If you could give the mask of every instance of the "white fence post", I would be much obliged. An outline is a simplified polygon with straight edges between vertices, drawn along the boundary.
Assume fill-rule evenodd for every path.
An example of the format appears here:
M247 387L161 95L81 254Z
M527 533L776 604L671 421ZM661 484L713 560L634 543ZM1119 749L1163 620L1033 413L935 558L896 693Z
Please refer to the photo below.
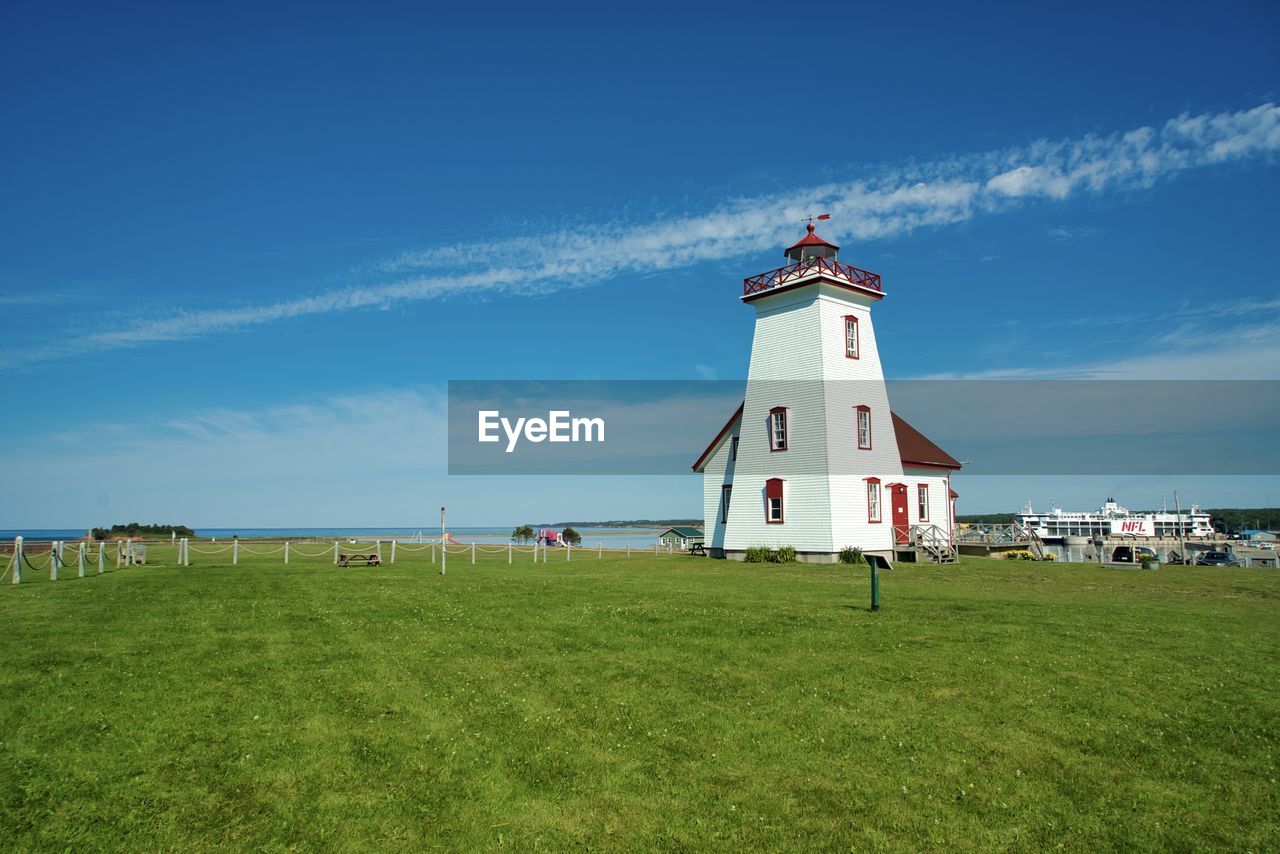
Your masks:
M239 543L238 539L233 540L233 565L238 565L238 561Z
M567 562L571 560L571 555L573 546L571 542L566 542L566 560Z
M284 544L284 564L287 565L289 564L290 550L290 544L288 540Z
M396 552L397 542L394 538L391 542L391 550L390 563L394 564L396 560Z
M122 541L118 540L116 542L116 568L121 568L123 555L122 548Z
M379 564L382 560L382 554L381 541L380 539L375 542L375 553L377 557Z
M59 576L58 571L58 566L59 562L58 555L58 541L51 542L50 559L50 580L58 580Z
M79 545L78 560L78 577L82 578L85 577L85 561L87 544L82 540Z
M13 585L21 582L21 572L23 557L23 536L16 536L14 540L14 563L12 581Z
M431 545L431 560L432 564L436 564L436 546L434 542Z
M103 574L105 571L105 542L99 543L98 560L98 574Z
M626 546L626 556L629 557L631 556L631 545L629 542Z
M339 558L339 545L337 541L334 541L333 556L333 565L337 566Z
M476 557L476 544L474 540L471 545L471 564L474 565Z
M511 565L512 563L512 545L509 540L508 547L508 564Z
M668 556L671 556L673 552L673 542L668 540L667 547L667 552Z
M603 547L602 543L598 543L598 559L602 559Z

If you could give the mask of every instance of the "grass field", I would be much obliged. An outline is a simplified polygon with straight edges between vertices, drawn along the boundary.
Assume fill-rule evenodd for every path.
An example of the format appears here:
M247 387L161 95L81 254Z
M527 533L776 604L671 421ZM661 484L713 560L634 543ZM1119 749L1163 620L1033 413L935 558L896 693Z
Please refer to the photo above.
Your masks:
M375 569L335 569L327 561L244 556L238 568L195 553L191 568L176 568L168 546L152 550L153 565L53 583L28 570L22 586L0 585L0 849L208 848L665 848L1272 849L1280 842L1280 571L1166 567L1154 572L970 560L957 567L902 567L882 578L882 612L869 613L866 568L748 565L697 558L554 556L545 566L488 554L476 567L452 557L447 578L421 558Z

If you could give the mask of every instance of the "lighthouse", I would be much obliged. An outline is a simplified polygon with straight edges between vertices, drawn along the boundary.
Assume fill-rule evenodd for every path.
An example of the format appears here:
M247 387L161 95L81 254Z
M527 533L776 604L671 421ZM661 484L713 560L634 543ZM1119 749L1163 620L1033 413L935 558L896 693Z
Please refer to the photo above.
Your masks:
M714 556L741 559L750 546L793 546L802 561L832 563L846 546L894 559L954 561L954 498L949 477L961 464L891 411L871 313L885 296L880 276L839 261L839 247L818 235L811 220L803 237L785 250L786 266L744 279L741 301L757 312L744 401L692 467L703 475L707 549Z

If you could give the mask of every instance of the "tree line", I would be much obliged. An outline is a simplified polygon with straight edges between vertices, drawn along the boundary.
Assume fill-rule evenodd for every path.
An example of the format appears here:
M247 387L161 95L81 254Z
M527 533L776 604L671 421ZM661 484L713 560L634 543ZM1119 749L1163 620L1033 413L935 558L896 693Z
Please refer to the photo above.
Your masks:
M143 524L135 522L124 524L117 524L109 528L91 528L90 535L95 540L105 540L113 536L134 537L142 535L170 535L171 531L179 537L196 537L196 532L187 526L174 524Z

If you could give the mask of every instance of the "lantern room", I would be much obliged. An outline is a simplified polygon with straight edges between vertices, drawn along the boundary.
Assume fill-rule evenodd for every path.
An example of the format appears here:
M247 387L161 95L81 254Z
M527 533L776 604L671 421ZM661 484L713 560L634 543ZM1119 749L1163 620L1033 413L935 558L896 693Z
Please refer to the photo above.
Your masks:
M807 226L807 234L785 251L786 258L792 263L802 263L811 259L819 258L835 260L838 254L839 246L828 242L816 234L814 225L811 221Z

